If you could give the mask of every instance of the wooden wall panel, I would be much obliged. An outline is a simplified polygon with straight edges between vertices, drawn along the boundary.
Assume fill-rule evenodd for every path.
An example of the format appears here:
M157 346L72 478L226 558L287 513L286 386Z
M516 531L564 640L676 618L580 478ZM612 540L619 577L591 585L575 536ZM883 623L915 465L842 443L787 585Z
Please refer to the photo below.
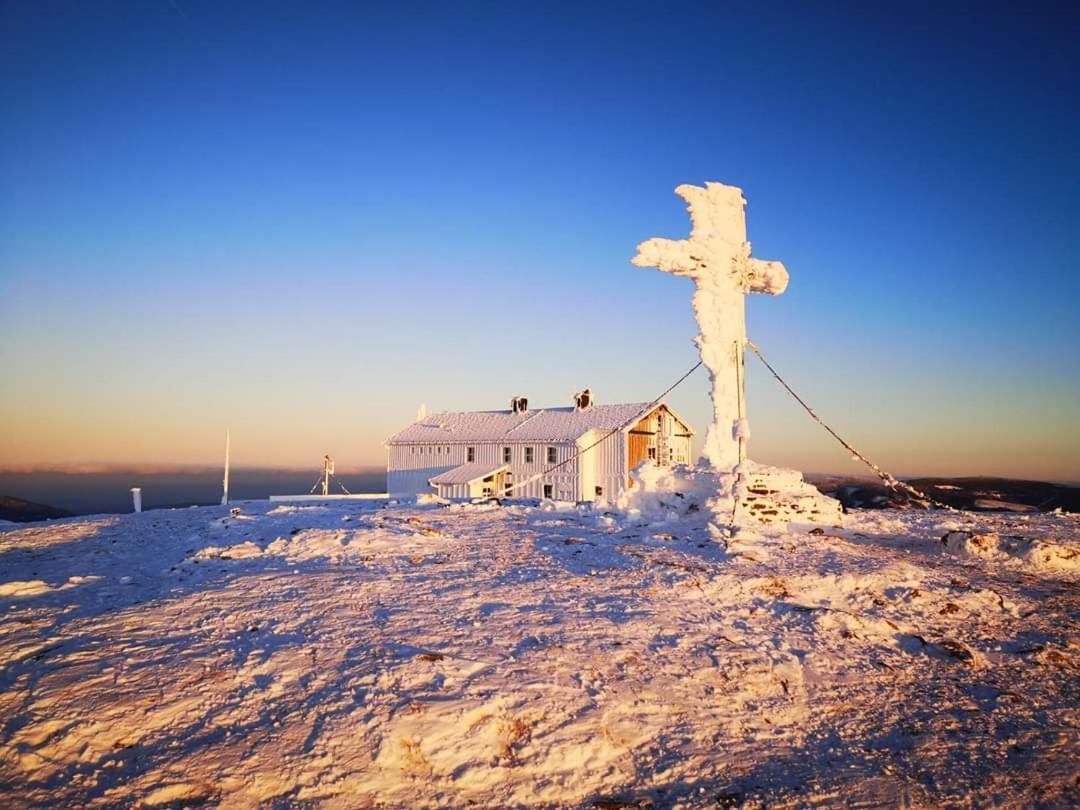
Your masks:
M630 433L628 437L629 441L629 450L628 467L631 471L644 460L648 457L647 450L650 436L636 433Z

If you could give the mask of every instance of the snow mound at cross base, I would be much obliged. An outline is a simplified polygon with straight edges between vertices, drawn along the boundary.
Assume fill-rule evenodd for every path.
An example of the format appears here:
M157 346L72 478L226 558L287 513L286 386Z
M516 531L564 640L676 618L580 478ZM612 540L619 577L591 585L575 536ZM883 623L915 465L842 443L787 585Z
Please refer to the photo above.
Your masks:
M815 523L837 526L841 524L842 509L839 502L822 494L814 487L804 481L801 473L795 470L773 467L746 460L737 467L734 474L721 473L711 469L681 465L669 468L658 467L647 461L631 472L631 487L620 496L616 506L628 516L653 523L671 521L699 513L718 523L745 525L801 523Z
M1035 568L1053 572L1080 572L1080 546L1058 545L1019 536L1003 536L995 532L979 533L966 530L949 531L942 539L943 544L949 552L962 557L980 557L986 559L1003 561L1011 559L1021 561Z
M683 465L665 468L646 461L630 472L631 486L620 495L616 504L618 509L629 517L653 523L669 522L697 514L705 517L713 513L718 497L729 502L734 476L718 473L714 470Z

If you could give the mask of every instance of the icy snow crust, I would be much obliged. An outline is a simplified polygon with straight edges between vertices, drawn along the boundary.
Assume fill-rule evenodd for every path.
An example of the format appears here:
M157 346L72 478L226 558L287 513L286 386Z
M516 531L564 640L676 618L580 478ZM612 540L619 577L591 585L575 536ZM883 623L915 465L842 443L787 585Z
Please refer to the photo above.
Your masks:
M545 807L1068 806L1077 803L1078 605L1076 569L1042 565L1044 558L1075 559L1080 525L1075 517L878 512L848 514L843 529L763 529L712 540L703 510L592 511L550 502L538 507L394 506L365 502L294 506L247 502L237 516L218 506L0 528L0 807L109 806ZM1009 543L963 542L990 534Z

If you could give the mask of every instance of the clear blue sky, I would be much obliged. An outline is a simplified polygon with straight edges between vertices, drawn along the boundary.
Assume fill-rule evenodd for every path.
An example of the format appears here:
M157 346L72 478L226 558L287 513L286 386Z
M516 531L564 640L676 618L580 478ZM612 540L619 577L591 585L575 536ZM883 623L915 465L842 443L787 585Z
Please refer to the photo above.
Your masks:
M346 464L381 463L381 439L411 419L420 401L435 409L502 407L517 392L539 405L568 403L571 392L590 384L601 401L650 399L695 362L689 281L629 266L637 242L652 236L685 237L689 225L674 186L714 179L744 187L755 255L784 260L793 278L786 294L749 303L750 333L795 386L863 450L899 473L996 473L1080 480L1080 126L1080 24L1076 7L902 4L884 12L856 4L492 4L224 3L179 1L147 3L5 3L0 89L0 370L6 379L0 463L216 461L225 424L230 424L238 463L313 464L328 450ZM812 470L858 471L757 366L749 365L753 457ZM703 431L708 411L704 374L677 391L672 403Z

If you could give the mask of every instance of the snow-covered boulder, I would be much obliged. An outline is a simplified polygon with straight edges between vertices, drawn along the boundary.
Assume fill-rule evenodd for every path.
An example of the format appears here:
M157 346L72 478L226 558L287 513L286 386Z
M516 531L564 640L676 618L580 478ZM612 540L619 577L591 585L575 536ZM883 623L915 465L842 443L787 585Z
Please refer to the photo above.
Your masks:
M1019 560L1035 568L1053 572L1080 572L1080 547L1054 544L1014 535L1004 535L994 532L981 533L968 530L953 530L943 536L942 543L950 553L963 557L976 557L997 561Z

